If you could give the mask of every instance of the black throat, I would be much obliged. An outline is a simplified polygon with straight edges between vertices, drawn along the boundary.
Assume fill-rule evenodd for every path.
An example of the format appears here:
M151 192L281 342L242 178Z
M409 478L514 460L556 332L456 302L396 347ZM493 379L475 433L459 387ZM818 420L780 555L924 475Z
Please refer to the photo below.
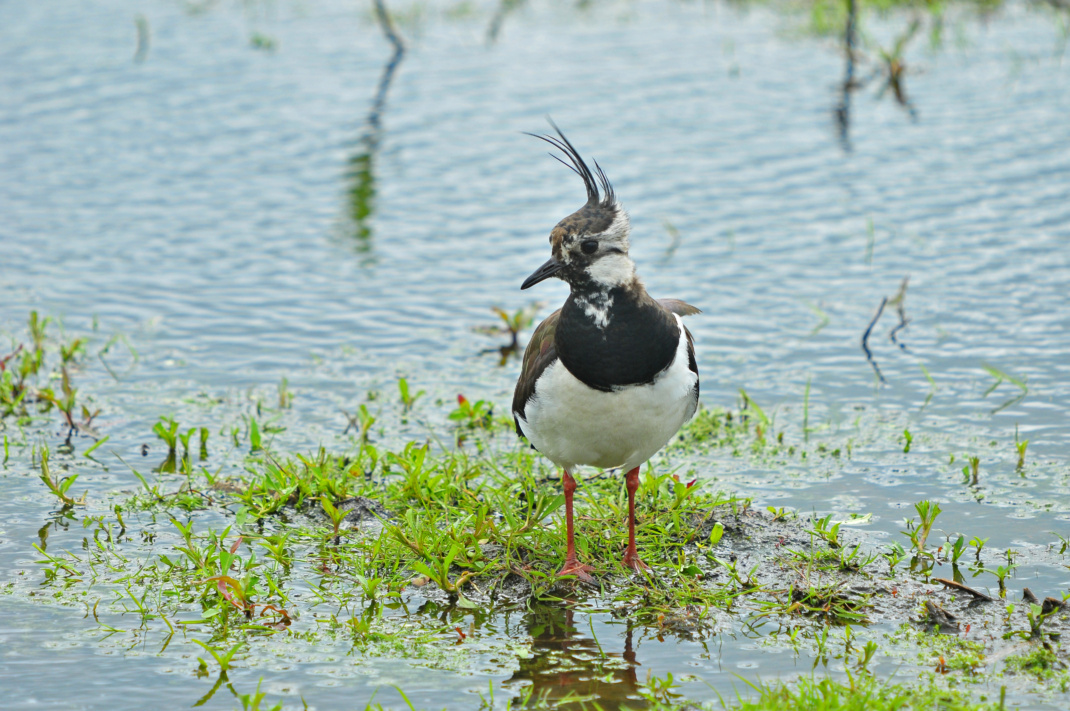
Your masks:
M640 285L603 290L573 290L563 307L555 335L554 344L559 358L571 374L590 387L608 392L617 386L647 384L672 363L679 343L680 329L674 316L647 295Z

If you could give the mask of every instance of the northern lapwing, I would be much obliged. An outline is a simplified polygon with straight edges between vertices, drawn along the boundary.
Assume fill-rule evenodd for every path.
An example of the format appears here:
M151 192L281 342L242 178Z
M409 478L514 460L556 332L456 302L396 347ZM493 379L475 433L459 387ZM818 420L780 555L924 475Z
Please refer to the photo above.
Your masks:
M558 136L531 134L558 149L569 162L550 154L580 176L587 192L587 204L558 223L549 236L553 256L524 281L521 290L554 276L568 282L571 292L563 306L540 323L527 346L512 405L517 433L562 470L566 516L567 554L558 576L572 575L589 582L591 567L579 562L575 553L573 520L574 468L581 465L624 470L629 503L629 541L622 562L636 571L648 568L637 555L635 539L635 493L639 485L639 469L695 414L699 396L699 378L692 337L680 317L700 312L697 308L675 299L656 300L648 295L629 256L630 220L597 160L593 172L553 121L549 122Z

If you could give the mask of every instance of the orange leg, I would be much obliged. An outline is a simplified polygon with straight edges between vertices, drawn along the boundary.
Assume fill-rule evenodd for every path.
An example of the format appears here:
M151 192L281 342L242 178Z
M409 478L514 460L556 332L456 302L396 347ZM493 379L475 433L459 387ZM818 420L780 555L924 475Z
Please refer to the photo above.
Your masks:
M629 543L623 558L623 565L637 571L648 570L649 566L639 559L636 548L635 531L635 494L639 486L639 467L628 471L625 478L629 501Z
M589 573L593 571L592 567L579 563L576 557L574 539L573 506L573 496L577 486L575 480L567 470L563 470L562 480L565 498L567 547L565 563L557 575L562 576L570 575L586 582L595 582Z

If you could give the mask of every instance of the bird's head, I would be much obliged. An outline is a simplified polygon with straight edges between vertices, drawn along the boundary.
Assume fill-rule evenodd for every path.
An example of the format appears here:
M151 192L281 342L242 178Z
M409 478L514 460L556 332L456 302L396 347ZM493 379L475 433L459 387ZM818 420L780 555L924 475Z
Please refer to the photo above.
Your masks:
M628 255L630 225L628 215L616 198L613 188L601 167L594 161L595 171L591 170L576 150L554 123L550 121L558 137L530 134L552 145L564 154L568 162L551 153L554 157L582 178L587 192L587 202L583 207L560 221L550 233L552 257L525 280L521 288L526 289L550 277L560 278L569 283L572 288L581 290L594 289L603 291L628 284L636 278L634 264Z

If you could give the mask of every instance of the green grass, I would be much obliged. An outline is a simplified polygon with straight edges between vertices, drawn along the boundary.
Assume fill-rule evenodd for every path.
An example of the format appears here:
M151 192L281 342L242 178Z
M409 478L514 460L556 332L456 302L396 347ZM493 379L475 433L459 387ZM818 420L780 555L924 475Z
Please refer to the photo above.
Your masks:
M1002 708L1001 703L974 698L962 692L942 688L938 685L913 686L879 681L869 676L861 675L842 682L829 679L819 680L804 678L793 684L781 684L754 686L757 698L726 703L723 708L747 711L898 711L904 710L977 711Z
M971 572L998 571L1009 581L1017 562L998 560L965 533L945 547L935 536L939 506L922 502L901 537L882 555L851 527L867 517L799 516L776 506L759 509L698 473L735 459L769 470L785 466L830 470L850 464L852 445L901 448L902 423L854 432L845 440L826 426L810 427L808 398L801 430L786 406L756 401L743 389L736 409L702 409L663 455L642 473L638 498L638 544L652 573L638 576L620 564L626 538L626 494L620 476L585 472L577 496L576 535L580 558L596 567L595 587L556 578L565 550L559 472L521 441L490 400L433 400L407 381L359 406L334 451L286 452L275 441L291 422L287 385L273 388L269 401L231 412L214 437L188 410L143 427L164 463L130 468L133 490L81 492L83 468L118 455L97 445L80 457L31 437L36 430L24 425L5 447L5 458L30 458L43 492L55 505L36 545L36 570L23 570L0 591L29 601L74 607L103 635L152 636L187 659L202 659L196 673L215 679L245 704L270 704L260 690L241 696L226 677L230 668L262 668L272 657L298 655L307 647L344 648L353 662L384 656L431 668L471 674L488 657L508 665L530 657L536 632L485 633L505 616L547 609L626 618L640 635L708 642L729 629L755 635L761 645L794 652L798 662L841 664L856 677L740 687L745 699L729 702L730 708L984 708L989 701L950 690L957 683L1000 677L989 660L1012 645L1049 643L1052 660L1035 652L1006 658L1007 685L1041 682L1048 691L1067 684L1057 616L1040 620L1028 605L965 614L963 629L992 625L988 642L923 632L911 623L887 638L871 625L894 611L901 619L920 616L917 596L948 593L924 582L931 566L969 558ZM37 427L68 423L62 407L28 398L37 386L69 377L92 339L75 339L65 351L48 333L47 320L31 319L23 348L6 362L12 365L40 343L40 377L29 373L21 405ZM637 692L654 708L679 708L695 680L649 677ZM621 658L592 653L576 663L583 674L608 675L622 664ZM870 669L886 674L888 660L924 671L920 681L901 675L894 684L869 677ZM530 707L553 707L566 701L533 695ZM399 422L409 439L389 439ZM828 429L816 442L805 437Z

